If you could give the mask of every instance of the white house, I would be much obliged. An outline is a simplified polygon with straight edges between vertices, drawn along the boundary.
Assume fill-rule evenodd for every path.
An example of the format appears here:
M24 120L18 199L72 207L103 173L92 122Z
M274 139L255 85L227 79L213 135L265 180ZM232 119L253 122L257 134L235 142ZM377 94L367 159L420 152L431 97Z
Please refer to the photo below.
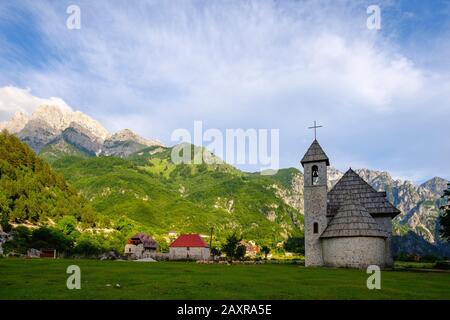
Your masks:
M172 260L182 259L203 260L209 259L210 255L210 248L200 236L199 234L183 234L178 237L170 246L169 251L169 258Z

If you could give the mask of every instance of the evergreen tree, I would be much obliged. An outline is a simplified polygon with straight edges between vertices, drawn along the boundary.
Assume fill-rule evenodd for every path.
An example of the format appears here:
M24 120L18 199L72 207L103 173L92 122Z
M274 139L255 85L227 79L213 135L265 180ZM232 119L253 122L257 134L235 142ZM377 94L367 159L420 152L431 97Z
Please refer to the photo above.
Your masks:
M261 249L261 251L264 255L265 256L265 260L267 260L267 257L270 252L270 248L267 246L263 246Z
M242 260L244 257L246 253L246 246L240 243L242 241L242 237L238 237L234 232L232 235L228 236L225 244L222 248L222 253L223 251L226 255L230 263L232 263L233 259L237 259Z
M446 200L446 204L441 207L442 213L440 217L441 230L440 231L442 238L448 241L450 240L450 183L448 183L448 187L444 192L443 196L442 197Z

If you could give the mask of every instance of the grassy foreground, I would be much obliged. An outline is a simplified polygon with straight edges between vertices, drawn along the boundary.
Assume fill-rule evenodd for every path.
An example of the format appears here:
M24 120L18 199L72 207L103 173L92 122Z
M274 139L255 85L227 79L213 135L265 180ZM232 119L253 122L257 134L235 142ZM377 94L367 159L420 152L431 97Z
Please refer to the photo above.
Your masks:
M308 268L290 264L240 265L201 265L193 263L170 262L148 263L117 261L79 260L42 260L0 259L0 299L450 299L450 273L399 271L382 271L381 290L368 290L366 286L367 275L364 271L345 269ZM70 265L78 265L81 269L81 290L68 290L66 286L67 275L66 268Z

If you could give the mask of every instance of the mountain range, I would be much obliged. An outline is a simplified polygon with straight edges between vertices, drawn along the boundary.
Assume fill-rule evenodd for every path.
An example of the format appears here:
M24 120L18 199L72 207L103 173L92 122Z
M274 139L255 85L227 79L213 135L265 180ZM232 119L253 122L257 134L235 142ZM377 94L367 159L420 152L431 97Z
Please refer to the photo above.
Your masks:
M282 169L272 176L264 176L257 173L246 173L226 164L176 165L171 162L170 157L172 149L155 140L144 139L127 129L111 134L98 122L85 114L56 106L45 105L40 107L31 115L16 113L10 121L0 123L0 129L6 129L17 136L57 170L62 173L70 184L91 202L94 208L100 213L115 219L125 216L158 236L163 237L170 231L208 233L210 227L215 226L218 236L232 230L237 230L249 239L274 244L290 236L302 235L303 207L303 173L295 168ZM439 236L439 208L442 203L441 195L448 185L445 179L435 177L420 185L392 178L389 173L364 169L354 169L358 174L378 191L386 191L389 200L402 212L394 221L394 229L398 250L411 254L446 254L450 252L448 245L442 242ZM330 166L328 173L330 190L343 174ZM200 148L192 146L192 151L215 156Z
M163 146L158 140L148 140L141 137L127 129L111 134L97 121L79 111L73 111L68 108L55 105L43 105L39 107L30 115L18 112L8 121L0 123L0 130L5 129L19 137L22 141L26 143L37 153L49 154L47 156L57 158L59 152L75 155L88 156L96 156L100 155L125 157L136 151L149 146Z

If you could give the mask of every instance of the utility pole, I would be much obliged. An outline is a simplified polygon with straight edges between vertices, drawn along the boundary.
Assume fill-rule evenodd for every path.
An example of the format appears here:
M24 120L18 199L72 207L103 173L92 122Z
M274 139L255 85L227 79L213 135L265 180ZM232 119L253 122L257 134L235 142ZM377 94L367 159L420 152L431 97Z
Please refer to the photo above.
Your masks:
M214 227L211 227L210 238L210 245L209 243L210 251L210 258L212 255L212 243L213 231Z

